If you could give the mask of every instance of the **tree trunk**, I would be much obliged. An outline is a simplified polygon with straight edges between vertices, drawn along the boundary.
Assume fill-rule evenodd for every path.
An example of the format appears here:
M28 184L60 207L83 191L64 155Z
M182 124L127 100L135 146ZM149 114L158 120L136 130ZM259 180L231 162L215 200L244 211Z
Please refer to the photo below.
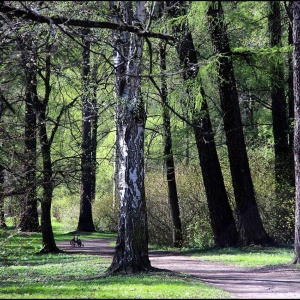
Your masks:
M284 182L288 172L287 168L288 166L288 139L287 116L287 112L284 87L284 75L283 62L278 61L271 63L270 73L271 75L271 91L272 107L273 129L274 140L275 160L275 173L276 181L280 187ZM270 10L269 19L270 45L272 47L281 47L281 37L282 33L281 24L280 3L277 1L269 1Z
M40 108L41 108L38 112L38 118L39 134L42 154L43 160L43 184L42 182L43 190L43 197L41 203L41 226L43 241L43 247L41 251L43 253L58 252L62 252L56 245L54 238L51 220L51 209L53 190L53 175L51 157L50 143L47 136L46 123L45 105L41 105Z
M0 160L0 229L1 227L5 228L6 226L5 220L4 207L4 173L5 169Z
M92 169L91 172L91 202L94 203L96 195L96 183L97 161L97 147L98 143L97 139L98 127L98 113L97 92L97 84L96 86L97 78L97 65L94 65L93 71L92 74L92 82L95 84L93 88L93 93L91 101L92 105L91 120L91 153L92 151L91 160Z
M62 252L56 245L53 232L51 220L51 210L53 190L53 175L51 155L51 145L53 138L53 134L49 140L47 130L46 110L47 110L51 89L50 80L51 68L50 70L51 60L51 45L47 44L46 48L45 71L44 83L45 85L45 95L43 101L40 101L37 91L37 79L35 75L32 80L34 95L33 97L34 101L34 106L38 120L39 142L40 140L43 164L43 171L42 169L43 179L42 183L43 191L43 196L41 202L41 227L43 243L43 247L40 253Z
M230 51L229 43L223 22L223 11L221 1L212 1L207 12L209 27L215 51L218 56L217 64L218 82L225 134L227 143L230 167L238 217L239 243L242 246L247 246L251 244L262 245L268 245L273 243L273 239L267 234L263 226L256 201L254 191L245 144L236 84L234 76L232 61L229 55Z
M173 227L172 226L173 234L173 247L181 247L183 242L182 229L180 215L180 211L177 191L174 159L172 151L172 143L171 128L169 110L167 106L167 91L166 74L165 76L166 68L166 46L164 42L160 42L159 47L160 63L161 75L161 97L163 112L163 125L164 133L163 131L164 143L164 158L166 169L166 174L168 189L168 196L171 212Z
M7 226L5 221L4 202L5 194L4 190L5 178L5 168L3 158L3 154L1 154L0 157L0 227L6 228ZM0 87L0 125L2 128L3 124L1 121L2 115L3 115L6 108L9 108L13 114L16 114L14 110L6 100ZM0 141L3 138L1 133L0 137ZM3 146L1 142L0 144L2 146Z
M295 185L294 169L293 150L293 139L294 131L293 133L294 119L294 102L293 81L293 56L292 51L288 53L288 113L289 123L288 121L289 127L288 131L289 135L289 149L290 154L292 157L292 166L293 164L290 181L290 185L293 186ZM289 46L293 46L293 34L292 19L291 19L288 26L288 42ZM293 1L289 1L289 5L288 8L289 12L289 16L292 17L293 13L292 12L292 5Z
M293 78L294 100L294 115L295 119L294 126L294 152L295 174L295 229L294 250L294 254L293 263L296 264L300 263L300 45L298 41L300 40L300 1L294 1L292 5L293 5L293 39L294 43L293 50Z
M279 240L286 243L293 239L293 207L290 200L293 198L293 190L290 185L293 171L293 157L291 154L288 139L288 125L287 116L288 114L285 96L284 83L285 79L284 77L283 58L278 57L280 61L270 62L271 66L270 70L272 109L273 129L274 143L275 165L275 179L276 201L276 213L282 217L276 219L275 226L277 232L279 232ZM276 1L269 1L269 6L270 10L269 17L270 47L281 47L282 31L281 25L280 2Z
M90 44L89 37L90 29L84 29L82 41L84 46L83 51L82 80L82 138L81 173L81 184L80 211L79 220L77 228L78 231L94 232L95 230L92 215L92 205L95 183L95 176L92 175L94 170L92 161L93 155L92 134L93 116L92 93L89 91L91 74L90 69Z
M237 246L238 234L232 210L230 206L225 186L214 139L214 135L210 118L208 107L204 93L203 88L199 88L202 95L202 101L200 110L194 108L193 113L193 127L198 153L206 194L208 206L210 214L210 220L214 236L214 246L219 247ZM186 27L183 25L181 26L173 26L173 30L181 36L179 45L177 49L182 69L185 70L182 74L184 81L195 79L199 70L198 62L192 36ZM176 9L176 1L170 1L169 6L174 8L169 11L173 16L177 16ZM188 97L193 100L195 108L195 98L189 89L187 89Z
M22 41L21 45L22 53L22 66L25 74L26 82L25 107L25 154L26 158L25 163L25 180L26 192L21 204L21 213L18 227L23 231L35 232L40 230L37 207L36 180L36 132L37 128L36 123L36 114L33 107L33 101L34 87L33 83L36 70L36 59L30 38L25 41Z
M211 224L214 235L214 246L219 247L232 247L237 246L238 237L238 233L232 210L230 206L225 186L214 139L214 135L208 111L208 108L203 89L201 92L203 99L202 106L200 114L195 113L193 119L194 131L202 173L210 215Z
M141 93L141 77L140 79L143 47L143 38L127 33L115 32L115 40L114 60L115 68L115 87L117 98L117 125L119 149L119 194L120 204L117 242L112 263L108 270L109 274L123 271L127 273L134 273L142 271L148 271L151 267L148 252L148 236L147 217L144 182L144 136L146 115ZM142 24L145 22L145 1L132 2L122 1L121 8L111 3L111 7L117 15L123 17L126 24L132 24L133 19ZM137 5L133 16L132 3ZM118 17L117 22L123 22Z

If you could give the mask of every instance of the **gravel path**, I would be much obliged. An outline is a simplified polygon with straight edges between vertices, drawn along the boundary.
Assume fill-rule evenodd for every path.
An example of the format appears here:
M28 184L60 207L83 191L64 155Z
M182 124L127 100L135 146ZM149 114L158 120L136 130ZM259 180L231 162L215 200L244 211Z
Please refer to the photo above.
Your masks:
M218 287L232 294L231 298L246 299L300 299L300 269L293 265L282 265L260 268L242 268L222 263L200 260L187 255L183 255L166 251L149 251L150 262L153 267L172 270L172 271L185 273L197 278L204 282ZM112 258L114 254L114 247L109 245L115 239L107 238L95 240L87 240L83 241L84 247L78 248L72 248L67 242L58 244L61 249L73 253L83 253L103 256L104 257Z

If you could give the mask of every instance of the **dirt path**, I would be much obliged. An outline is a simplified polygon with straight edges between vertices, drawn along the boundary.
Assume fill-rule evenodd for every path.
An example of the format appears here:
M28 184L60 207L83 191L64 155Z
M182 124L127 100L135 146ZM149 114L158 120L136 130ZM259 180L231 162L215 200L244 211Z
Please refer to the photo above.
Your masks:
M250 269L248 268L238 268L235 266L219 263L205 261L193 258L187 255L182 255L175 253L164 251L150 251L149 256L153 267L185 273L197 278L209 284L211 284L231 293L232 298L245 299L300 299L300 270L293 265L283 265L261 268ZM114 253L114 247L108 244L115 239L107 238L106 239L90 240L83 241L85 247L79 248L71 248L69 243L63 243L57 244L60 248L68 252L75 253L83 253L97 255L112 258Z

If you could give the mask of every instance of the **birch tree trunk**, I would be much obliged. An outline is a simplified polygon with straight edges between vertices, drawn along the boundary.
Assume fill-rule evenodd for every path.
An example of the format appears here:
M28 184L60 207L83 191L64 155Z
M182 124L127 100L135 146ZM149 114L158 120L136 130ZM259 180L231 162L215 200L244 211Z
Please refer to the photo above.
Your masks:
M109 274L124 271L127 273L134 273L142 271L148 271L151 267L148 252L148 234L144 179L144 136L146 116L141 91L141 79L140 77L142 69L143 38L126 32L115 32L114 38L115 42L114 56L115 74L115 87L117 99L117 124L119 155L119 175L118 184L120 205L119 212L118 234L114 257L111 265L108 270ZM110 1L110 5L116 15L117 21L129 24L138 23L142 25L145 20L146 9L145 7L146 1L138 1L134 2L126 1L122 1L120 6L115 5ZM133 12L132 4L136 4ZM122 20L117 16L122 16Z

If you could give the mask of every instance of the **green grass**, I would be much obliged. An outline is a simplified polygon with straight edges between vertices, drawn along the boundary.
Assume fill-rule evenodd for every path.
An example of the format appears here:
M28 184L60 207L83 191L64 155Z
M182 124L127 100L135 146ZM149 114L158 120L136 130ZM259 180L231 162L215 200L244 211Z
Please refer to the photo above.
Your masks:
M84 298L111 299L162 299L185 299L230 298L230 294L187 276L181 274L165 272L150 272L145 274L129 275L120 274L113 276L106 276L105 272L111 263L111 259L103 258L97 256L62 253L56 254L38 254L42 240L41 233L26 234L14 230L13 226L9 226L8 230L0 229L0 293L3 299L64 299L80 299ZM290 263L293 257L293 247L272 248L252 247L241 248L209 249L204 250L194 249L188 249L176 250L184 254L189 254L196 258L232 264L242 267L255 267ZM56 243L69 240L75 232L61 232L61 224L53 222L53 227ZM81 240L116 237L116 233L106 232L100 232L90 233L80 232ZM155 245L150 245L149 249L154 249Z
M92 258L86 254L84 258L73 256L73 261L69 260L64 263L57 263L49 262L46 264L38 265L28 268L28 266L3 268L0 268L1 285L0 292L3 299L33 298L54 299L77 299L90 298L103 299L128 299L149 298L157 299L162 298L169 299L174 298L181 299L186 298L193 299L222 298L228 298L229 294L217 289L211 287L201 282L190 278L177 275L175 276L167 273L155 274L132 275L128 276L121 275L105 277L103 275L104 271L108 265L108 261L104 262L97 258Z
M0 229L0 281L0 294L3 299L81 299L85 298L108 299L185 299L229 298L230 294L187 276L180 274L165 272L150 272L145 274L129 275L120 274L108 277L105 272L111 263L111 259L103 258L93 255L84 255L63 253L55 254L38 254L42 241L41 233L34 233L28 234L15 231L12 226L6 230ZM70 239L74 232L60 232L60 226L54 222L53 226L56 243ZM110 237L116 237L116 233L104 232L97 232L93 233L79 233L82 240Z
M269 265L290 264L292 261L294 253L294 250L292 246L278 247L279 248L271 247L266 247L248 246L250 247L238 248L229 248L219 249L213 248L204 250L188 249L180 251L187 254L192 254L193 257L198 258L203 260L221 262L230 264L235 265L238 267L260 267Z

